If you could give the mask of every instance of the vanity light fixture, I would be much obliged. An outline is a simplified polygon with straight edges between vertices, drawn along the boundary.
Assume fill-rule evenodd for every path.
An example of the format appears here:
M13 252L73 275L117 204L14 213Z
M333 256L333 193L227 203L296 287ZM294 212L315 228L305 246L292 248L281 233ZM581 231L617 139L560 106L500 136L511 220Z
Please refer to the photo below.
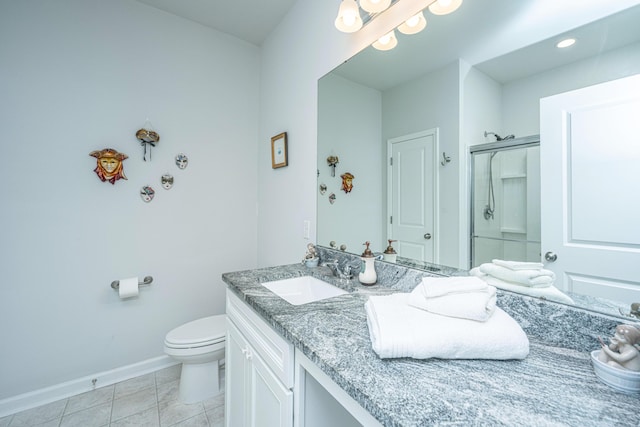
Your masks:
M394 29L388 33L381 37L375 42L372 45L375 49L385 51L393 49L398 43Z
M413 16L406 21L397 28L401 33L409 35L416 34L421 31L426 27L427 22L422 11L419 12L419 13Z
M435 15L445 15L453 12L458 9L461 5L463 0L437 0L428 7L430 12Z
M562 40L556 44L556 47L560 49L569 47L575 44L576 43L576 39L572 38L569 38Z
M358 31L364 25L362 15L366 19L370 20L378 14L388 9L390 5L400 0L358 0L342 0L339 9L338 15L335 21L336 28L342 32L351 33ZM427 22L422 10L416 14L408 19L397 28L401 33L409 35L415 34L423 30L426 26ZM431 4L428 6L428 10L435 15L444 15L456 11L461 5L464 0L432 0ZM378 39L378 40L371 45L378 50L389 50L394 48L398 43L394 29Z

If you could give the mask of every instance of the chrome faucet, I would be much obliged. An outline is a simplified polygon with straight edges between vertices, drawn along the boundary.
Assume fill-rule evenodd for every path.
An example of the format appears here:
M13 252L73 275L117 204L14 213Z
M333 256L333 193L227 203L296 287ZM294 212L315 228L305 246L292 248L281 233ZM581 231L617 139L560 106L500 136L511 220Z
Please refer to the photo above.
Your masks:
M353 279L353 273L352 275L353 268L350 264L345 265L343 269L340 268L338 260L331 260L321 264L330 268L334 276L343 279Z

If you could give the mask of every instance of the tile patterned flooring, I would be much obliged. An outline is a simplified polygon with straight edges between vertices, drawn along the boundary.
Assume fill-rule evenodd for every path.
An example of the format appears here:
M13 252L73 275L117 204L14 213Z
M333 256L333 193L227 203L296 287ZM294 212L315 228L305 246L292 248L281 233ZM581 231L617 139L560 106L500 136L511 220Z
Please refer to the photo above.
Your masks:
M0 427L23 427L27 426L50 427L118 427L133 426L166 427L170 426L183 427L224 427L224 393L203 402L188 405L179 402L178 395L180 364L165 369L48 404L1 418ZM220 370L221 382L224 387L224 370Z

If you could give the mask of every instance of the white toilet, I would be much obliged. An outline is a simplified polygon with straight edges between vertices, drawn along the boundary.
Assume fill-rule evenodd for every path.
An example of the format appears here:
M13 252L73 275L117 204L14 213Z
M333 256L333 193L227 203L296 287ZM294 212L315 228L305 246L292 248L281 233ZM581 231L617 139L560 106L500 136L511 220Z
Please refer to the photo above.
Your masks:
M220 360L224 358L225 348L226 314L203 318L189 322L170 331L166 336L164 344L165 353L182 363L179 391L179 399L185 403L195 403L207 399L220 393L219 366Z

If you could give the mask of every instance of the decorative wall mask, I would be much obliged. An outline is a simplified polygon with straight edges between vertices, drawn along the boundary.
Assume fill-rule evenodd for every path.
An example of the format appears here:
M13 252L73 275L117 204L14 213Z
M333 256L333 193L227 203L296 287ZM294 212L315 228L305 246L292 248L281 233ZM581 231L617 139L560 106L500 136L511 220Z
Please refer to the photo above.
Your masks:
M97 159L97 165L94 171L102 182L107 181L114 185L116 180L122 179L127 180L127 178L124 174L122 161L128 158L127 154L120 153L113 149L107 148L100 150L92 151L89 155Z
M160 139L159 134L152 130L147 129L143 128L136 132L136 138L140 141L144 148L143 160L146 161L147 148L147 144L151 145L151 147L155 147L159 140ZM151 148L149 148L149 160L151 160Z
M168 190L172 188L174 182L174 178L170 173L169 175L168 173L161 176L161 184L164 189Z
M151 201L154 197L155 196L155 192L153 188L149 186L143 186L140 191L140 195L143 201L147 203Z
M181 153L175 156L176 165L177 165L179 169L184 169L187 167L188 163L188 157L183 153Z
M341 189L346 193L348 193L352 191L353 187L353 182L352 182L355 177L351 173L347 172L341 175L342 181L342 187Z
M330 204L334 204L336 199L336 195L333 193L331 193L328 197Z
M338 163L339 163L339 158L336 156L332 155L327 158L327 162L329 166L330 168L331 166L331 176L334 177L335 177L335 168Z
M324 195L327 190L327 186L323 183L321 185L320 183L319 190L321 195Z

